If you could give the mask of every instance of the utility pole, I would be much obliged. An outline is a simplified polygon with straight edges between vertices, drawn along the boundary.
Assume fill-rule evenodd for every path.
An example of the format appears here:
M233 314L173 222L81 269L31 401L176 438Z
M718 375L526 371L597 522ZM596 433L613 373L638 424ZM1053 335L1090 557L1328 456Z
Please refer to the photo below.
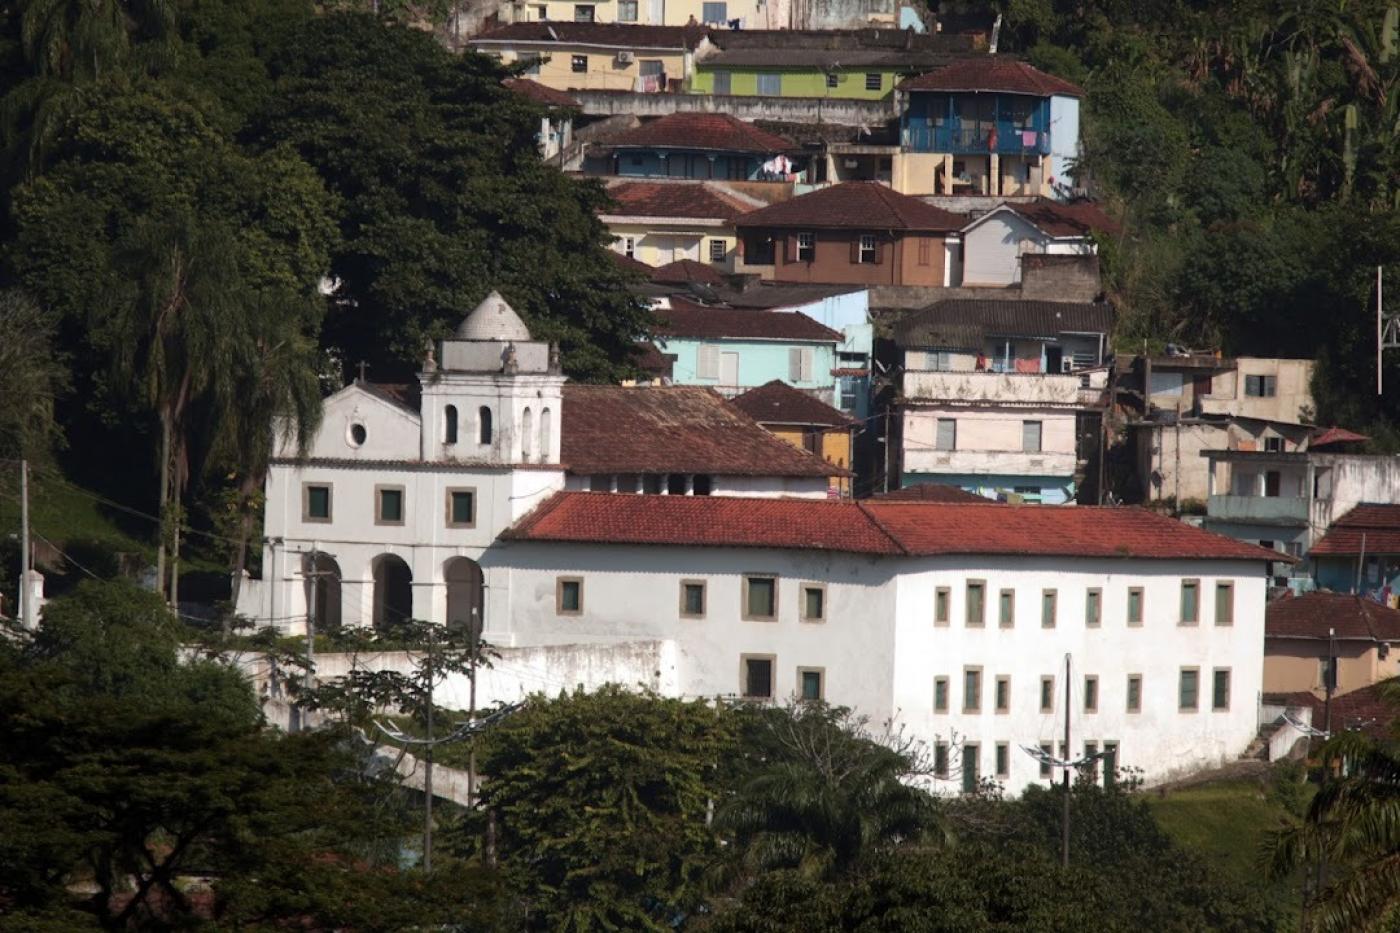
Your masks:
M1062 867L1069 868L1070 840L1070 819L1071 767L1067 764L1064 769L1063 781L1062 838L1061 855ZM1071 656L1066 652L1065 659L1065 694L1064 749L1063 757L1067 760L1071 759L1071 723L1070 719L1071 705Z
M425 811L423 837L423 866L425 874L432 872L433 769L434 738L433 731L434 699L433 665L436 629L430 622L428 640L428 651L426 665L426 695L427 705L425 717L426 732L424 789L425 797Z
M474 605L471 610L469 637L469 699L468 722L474 721L476 716L477 680L481 622L479 609ZM474 807L476 802L476 753L475 740L473 737L468 752L467 782L468 792L468 807Z
M30 577L31 550L30 546L28 476L27 459L20 461L21 528L20 537L20 557L19 616L22 626L27 630L35 627L35 614L33 610Z

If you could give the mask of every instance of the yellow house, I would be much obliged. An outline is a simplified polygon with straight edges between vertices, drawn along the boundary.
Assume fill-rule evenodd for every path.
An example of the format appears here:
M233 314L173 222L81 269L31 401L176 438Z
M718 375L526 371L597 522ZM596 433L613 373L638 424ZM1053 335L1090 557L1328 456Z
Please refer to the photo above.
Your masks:
M737 258L736 218L764 203L713 181L615 181L607 189L615 204L600 217L614 237L613 248L624 256L657 268L683 259L703 263L721 272L732 272Z
M704 28L623 25L610 23L541 21L508 24L469 41L472 50L499 58L503 63L530 62L523 75L545 86L559 90L600 90L646 92L680 91L692 76L695 51L708 41Z
M733 398L732 403L772 433L796 447L815 453L829 463L848 471L852 470L854 420L841 411L824 403L810 394L799 390L780 380L774 380ZM846 498L851 495L849 475L831 478L831 490Z

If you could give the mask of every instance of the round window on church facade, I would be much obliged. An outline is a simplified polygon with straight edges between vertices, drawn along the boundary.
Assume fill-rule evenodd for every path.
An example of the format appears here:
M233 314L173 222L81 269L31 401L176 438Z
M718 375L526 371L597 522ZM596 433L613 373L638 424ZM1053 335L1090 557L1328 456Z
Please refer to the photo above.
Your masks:
M359 447L363 445L367 438L367 431L363 424L358 423L354 423L350 425L348 436L349 443L354 447Z

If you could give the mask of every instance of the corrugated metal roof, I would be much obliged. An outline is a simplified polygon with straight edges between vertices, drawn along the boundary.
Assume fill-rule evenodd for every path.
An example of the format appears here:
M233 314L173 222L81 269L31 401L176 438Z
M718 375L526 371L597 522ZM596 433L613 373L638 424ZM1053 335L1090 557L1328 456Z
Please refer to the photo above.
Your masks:
M894 339L902 347L939 347L965 349L979 349L987 338L1002 337L1053 338L1065 333L1107 334L1112 330L1113 308L1105 303L1076 303L1010 299L956 299L943 301L905 315L893 328Z

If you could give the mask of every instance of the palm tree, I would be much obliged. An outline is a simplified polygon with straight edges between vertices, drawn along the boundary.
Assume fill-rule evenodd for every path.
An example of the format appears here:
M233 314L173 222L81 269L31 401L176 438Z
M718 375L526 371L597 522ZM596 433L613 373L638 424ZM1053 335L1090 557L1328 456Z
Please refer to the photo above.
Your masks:
M739 857L733 868L752 874L779 868L795 869L812 878L832 877L864 858L894 844L936 837L941 822L933 796L909 783L920 769L910 752L874 740L848 711L819 704L800 704L784 710L759 711L769 750L743 780L734 797L716 813L716 828L734 840Z
M158 40L157 45L173 36L174 9L168 0L25 0L20 11L21 42L26 59L37 75L95 80L119 68L127 62L132 49L133 36Z
M241 286L234 236L220 225L184 215L169 220L142 222L121 251L122 260L132 271L130 292L119 297L96 324L109 332L115 375L139 401L153 410L160 424L159 462L161 531L157 562L158 584L164 587L166 549L173 544L169 594L172 603L178 601L178 541L181 503L189 478L191 415L198 407L209 423L216 424L241 403L236 394L237 349L246 332L240 309Z
M1331 739L1321 748L1325 762L1345 761L1346 776L1333 780L1316 793L1302 826L1274 834L1268 854L1272 873L1283 876L1305 865L1330 865L1329 880L1309 901L1306 929L1323 933L1394 928L1394 919L1400 916L1400 758L1393 749L1360 733L1348 732Z
M234 394L239 402L227 411L213 445L209 462L229 466L234 482L235 543L232 558L232 606L237 605L243 571L246 567L249 544L258 511L258 493L263 484L275 444L290 444L303 456L320 421L322 396L317 364L319 355L314 323L318 317L315 299L261 294L253 297L245 311L246 322L234 374Z

